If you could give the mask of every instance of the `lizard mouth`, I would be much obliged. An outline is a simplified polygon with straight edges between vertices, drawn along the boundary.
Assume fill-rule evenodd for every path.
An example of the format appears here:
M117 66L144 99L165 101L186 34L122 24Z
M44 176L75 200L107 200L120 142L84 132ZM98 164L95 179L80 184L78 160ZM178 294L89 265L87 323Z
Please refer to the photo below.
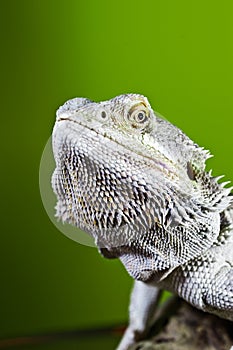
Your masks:
M130 151L137 157L143 157L144 160L146 160L152 164L152 168L160 172L166 177L167 177L172 181L179 181L180 175L183 171L181 168L178 176L177 172L177 164L174 164L171 159L168 158L155 148L154 149L155 154L151 155L147 152L146 147L144 152L137 149L128 143L127 146ZM67 122L71 125L76 125L80 127L84 130L89 130L90 135L95 135L102 138L105 142L104 143L112 144L118 147L125 149L126 147L125 143L119 142L118 138L114 134L112 135L103 130L103 124L98 124L99 128L96 128L96 125L92 127L86 123L68 116L61 116L57 119L57 123ZM140 135L140 140L144 147L143 141L144 135ZM124 132L122 135L127 143L127 136ZM76 127L74 131L77 131ZM91 136L90 141L91 143Z

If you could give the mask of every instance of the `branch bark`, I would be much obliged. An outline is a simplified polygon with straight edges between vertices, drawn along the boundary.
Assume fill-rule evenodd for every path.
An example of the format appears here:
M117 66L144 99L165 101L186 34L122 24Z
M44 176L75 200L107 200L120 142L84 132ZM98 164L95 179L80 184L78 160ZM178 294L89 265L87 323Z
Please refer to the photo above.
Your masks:
M132 350L200 350L230 350L233 345L233 323L229 321L221 319L216 316L195 309L184 301L173 299L165 308L161 313L157 320L148 340L138 343L132 347ZM172 312L168 312L169 309Z

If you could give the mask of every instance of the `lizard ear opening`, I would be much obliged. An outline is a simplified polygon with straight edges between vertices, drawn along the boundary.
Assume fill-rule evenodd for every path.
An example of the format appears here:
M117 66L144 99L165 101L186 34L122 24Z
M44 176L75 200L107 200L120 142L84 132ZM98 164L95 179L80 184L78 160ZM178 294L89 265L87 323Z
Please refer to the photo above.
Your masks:
M102 256L108 259L112 259L120 257L119 256L114 249L110 249L103 247L98 249L100 250L99 251Z

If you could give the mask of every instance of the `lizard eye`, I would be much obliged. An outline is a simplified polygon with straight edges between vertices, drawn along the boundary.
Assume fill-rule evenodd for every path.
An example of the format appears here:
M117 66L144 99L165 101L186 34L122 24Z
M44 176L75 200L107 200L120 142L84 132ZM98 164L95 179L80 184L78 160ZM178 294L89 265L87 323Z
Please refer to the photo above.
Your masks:
M137 123L142 123L146 121L148 118L145 111L143 110L141 111L140 111L134 114L134 117L135 121L139 122Z
M132 127L137 128L144 128L149 122L149 111L144 104L138 104L140 105L133 106L129 111L127 116L132 125Z

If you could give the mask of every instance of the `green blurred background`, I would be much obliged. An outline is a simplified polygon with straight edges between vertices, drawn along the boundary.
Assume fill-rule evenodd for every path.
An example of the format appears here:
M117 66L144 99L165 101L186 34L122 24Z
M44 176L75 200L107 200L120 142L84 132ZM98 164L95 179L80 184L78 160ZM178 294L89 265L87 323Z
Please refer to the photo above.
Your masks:
M41 201L38 182L40 157L51 132L57 107L69 98L81 96L96 100L104 100L121 93L134 92L146 95L155 109L183 130L198 143L210 149L216 158L209 160L209 167L214 167L214 174L225 174L227 179L233 179L232 163L233 87L233 0L211 1L161 0L129 1L125 0L107 1L12 0L0 2L1 48L1 147L2 151L1 162L1 245L0 256L1 276L0 299L0 337L28 334L46 331L107 324L126 320L128 299L132 282L118 261L107 261L100 256L95 248L87 247L70 240L56 229L46 214Z

